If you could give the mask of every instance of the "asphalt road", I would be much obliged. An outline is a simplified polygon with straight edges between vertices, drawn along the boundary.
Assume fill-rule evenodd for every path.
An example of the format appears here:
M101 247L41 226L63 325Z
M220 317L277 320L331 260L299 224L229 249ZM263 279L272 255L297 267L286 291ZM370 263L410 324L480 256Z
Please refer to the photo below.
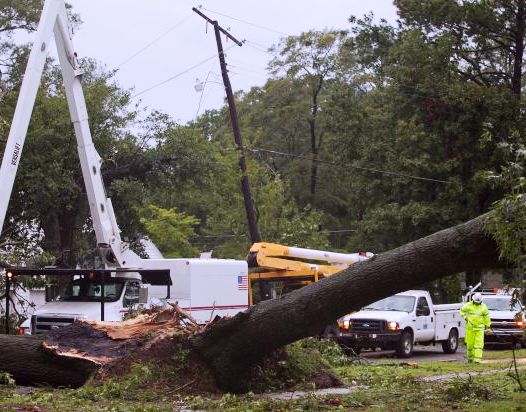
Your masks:
M455 361L460 362L465 360L465 346L460 344L456 353L452 354L444 354L441 345L431 346L420 346L418 345L414 347L413 355L409 358L398 358L394 351L374 351L366 350L362 351L361 356L371 361L388 359L394 362L414 362L437 361Z

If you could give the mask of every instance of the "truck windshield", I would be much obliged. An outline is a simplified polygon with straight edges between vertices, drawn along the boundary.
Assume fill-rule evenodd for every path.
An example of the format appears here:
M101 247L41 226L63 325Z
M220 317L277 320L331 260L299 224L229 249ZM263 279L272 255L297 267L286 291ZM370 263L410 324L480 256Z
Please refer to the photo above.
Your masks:
M483 299L483 303L485 303L489 310L500 311L522 311L520 306L516 301L515 305L512 305L512 301L511 297L504 297L500 298L491 298Z
M411 296L406 296L396 295L378 301L371 304L364 308L364 310L373 310L394 311L411 312L414 308L415 301L415 297Z
M73 280L58 297L58 300L63 301L92 302L90 301L100 302L102 294L102 286L99 281L83 278ZM105 282L104 291L105 302L113 302L118 300L121 296L124 285L125 284L121 281L110 280Z

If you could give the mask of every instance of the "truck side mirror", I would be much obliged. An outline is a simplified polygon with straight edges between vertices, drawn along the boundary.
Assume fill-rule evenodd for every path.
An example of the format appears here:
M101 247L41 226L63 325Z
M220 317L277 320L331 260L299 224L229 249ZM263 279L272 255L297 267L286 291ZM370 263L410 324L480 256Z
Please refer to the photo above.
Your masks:
M57 296L57 290L56 285L52 284L46 284L45 289L45 302L47 303L55 300Z
M137 303L144 304L148 303L148 288L146 287L142 287L142 285L139 289L139 302Z

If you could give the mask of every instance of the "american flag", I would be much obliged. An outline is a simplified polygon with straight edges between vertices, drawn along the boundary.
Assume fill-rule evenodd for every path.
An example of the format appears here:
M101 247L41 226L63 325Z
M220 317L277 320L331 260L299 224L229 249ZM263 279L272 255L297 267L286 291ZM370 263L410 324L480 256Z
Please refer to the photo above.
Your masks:
M248 281L247 276L238 276L238 282L237 280L238 290L248 290Z

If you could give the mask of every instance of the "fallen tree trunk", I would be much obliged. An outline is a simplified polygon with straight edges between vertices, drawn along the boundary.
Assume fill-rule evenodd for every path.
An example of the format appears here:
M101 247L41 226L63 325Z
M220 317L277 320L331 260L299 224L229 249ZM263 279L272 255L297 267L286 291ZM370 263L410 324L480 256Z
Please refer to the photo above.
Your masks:
M232 318L219 320L200 333L193 324L190 345L212 371L220 389L236 392L243 391L247 375L256 362L280 347L305 337L316 335L326 326L342 315L377 300L445 276L471 269L479 269L500 266L498 249L494 240L485 233L483 222L486 215L465 223L439 232L357 264L340 273L286 295L279 299L263 302ZM37 339L9 336L1 336L0 369L9 372L21 383L44 383L73 386L81 385L94 370L125 355L144 349L145 330L150 341L152 329L161 332L170 328L169 324L158 322L155 328L143 328L131 323L127 332L112 325L96 325L77 324L52 332L43 343ZM88 328L78 336L75 327L82 329L82 325ZM93 340L84 340L84 332Z
M97 372L114 366L126 358L139 359L141 354L147 353L152 347L164 339L182 335L187 336L201 331L201 327L178 307L175 306L166 310L138 317L121 323L107 322L76 322L70 326L52 331L44 336L24 336L0 335L0 371L8 372L15 380L17 384L46 384L51 386L80 387Z
M41 338L7 335L0 335L0 369L9 372L15 379L18 384L30 385L35 384L43 384L53 386L63 386L78 387L83 385L86 381L97 369L98 365L90 360L79 357L74 358L61 356L50 349L43 346Z
M219 386L225 390L239 392L244 390L243 383L250 368L264 356L280 347L305 337L316 335L326 326L345 314L395 293L413 288L442 277L470 269L496 267L500 265L497 244L485 231L483 223L486 214L466 223L436 233L352 266L347 270L295 291L275 300L265 301L230 319L223 319L192 339L194 347L212 368Z

